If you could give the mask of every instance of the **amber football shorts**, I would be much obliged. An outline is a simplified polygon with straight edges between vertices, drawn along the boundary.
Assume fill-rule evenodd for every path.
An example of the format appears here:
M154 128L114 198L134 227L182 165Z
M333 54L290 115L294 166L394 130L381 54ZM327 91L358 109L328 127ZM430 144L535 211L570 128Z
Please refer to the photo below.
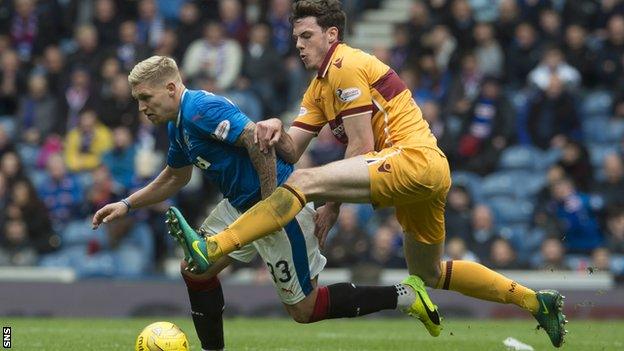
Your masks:
M435 148L424 146L392 146L377 152L371 152L364 155L369 169L371 188L371 203L378 208L392 206L396 208L396 216L404 231L420 243L435 244L443 242L445 237L444 216L446 197L451 184L450 171L448 161L442 152Z

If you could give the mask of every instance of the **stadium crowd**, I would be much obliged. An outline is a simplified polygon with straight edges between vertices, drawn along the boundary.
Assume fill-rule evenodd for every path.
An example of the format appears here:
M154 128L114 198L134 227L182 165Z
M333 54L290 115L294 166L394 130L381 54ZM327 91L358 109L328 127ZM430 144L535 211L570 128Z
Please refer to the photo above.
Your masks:
M159 272L163 259L178 255L163 226L163 211L173 202L198 224L220 197L216 189L199 174L172 202L133 212L132 217L91 230L89 216L103 205L121 198L154 177L166 158L167 138L165 126L153 126L138 110L127 83L127 73L137 62L154 54L175 57L189 87L227 96L254 120L280 115L287 123L298 110L298 101L311 75L303 69L293 43L288 19L291 0L17 0L0 2L0 247L0 265L71 266L82 276L139 276ZM494 269L601 270L624 275L624 0L413 0L409 20L396 26L387 47L375 48L373 53L397 71L411 90L452 166L454 184L448 196L446 257L482 261ZM404 268L400 226L387 211L374 212L369 205L344 205L324 251L331 267L373 266L379 268ZM323 164L342 157L345 148L324 129L298 166L304 167ZM364 10L381 6L381 0L344 0L353 24Z

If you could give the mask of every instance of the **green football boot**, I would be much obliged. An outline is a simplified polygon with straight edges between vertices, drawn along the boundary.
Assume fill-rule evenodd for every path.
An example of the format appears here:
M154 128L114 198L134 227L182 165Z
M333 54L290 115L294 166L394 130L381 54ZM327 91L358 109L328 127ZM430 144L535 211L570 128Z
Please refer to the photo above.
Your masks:
M535 293L539 304L539 309L537 313L533 315L538 322L540 327L546 331L554 347L561 347L564 341L564 337L566 334L565 325L568 321L566 320L562 310L565 297L555 290L541 290Z
M182 247L185 256L184 259L188 264L187 268L191 273L200 274L208 270L212 263L208 258L206 241L204 237L189 225L179 210L175 207L171 207L167 210L165 223L168 227L169 233L178 243Z
M414 275L410 275L400 283L409 286L414 290L416 297L411 306L402 311L407 314L418 319L423 323L430 334L435 337L439 336L442 328L441 323L441 319L437 306L433 304L428 295L424 283L420 277Z

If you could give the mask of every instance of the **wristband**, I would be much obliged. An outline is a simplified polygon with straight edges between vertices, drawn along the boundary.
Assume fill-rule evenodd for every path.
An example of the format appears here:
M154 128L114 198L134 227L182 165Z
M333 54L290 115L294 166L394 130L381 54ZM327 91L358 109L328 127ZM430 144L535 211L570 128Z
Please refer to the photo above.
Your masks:
M119 201L121 202L127 206L128 212L129 212L132 208L127 198L125 198Z

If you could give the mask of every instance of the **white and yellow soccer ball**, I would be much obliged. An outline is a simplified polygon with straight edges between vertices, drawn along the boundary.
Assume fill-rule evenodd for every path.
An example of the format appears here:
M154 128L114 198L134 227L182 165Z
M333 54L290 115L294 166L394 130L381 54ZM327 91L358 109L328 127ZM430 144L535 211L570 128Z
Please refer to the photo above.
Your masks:
M138 336L135 345L135 351L188 351L190 350L188 341L186 335L179 327L172 323L164 321L160 321L151 324L144 328Z

